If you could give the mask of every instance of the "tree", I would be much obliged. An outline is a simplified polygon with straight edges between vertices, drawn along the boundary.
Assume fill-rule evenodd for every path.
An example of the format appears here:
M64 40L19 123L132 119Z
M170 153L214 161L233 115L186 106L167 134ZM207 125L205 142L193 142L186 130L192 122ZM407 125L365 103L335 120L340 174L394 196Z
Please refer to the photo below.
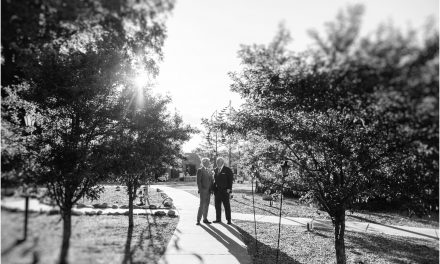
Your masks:
M431 166L425 166L424 177L438 176L438 144L430 140L438 138L438 120L431 118L439 115L434 106L424 110L423 124L417 121L420 117L413 110L426 105L423 101L428 99L438 107L438 33L432 31L423 44L417 43L414 33L404 34L391 27L379 28L376 38L358 37L363 6L350 6L345 12L340 11L335 22L326 23L326 37L310 32L318 46L305 52L297 53L287 50L286 46L290 40L289 34L283 26L270 45L243 46L239 52L243 67L240 73L231 74L233 81L231 89L241 95L246 101L241 110L235 116L232 128L244 134L251 132L283 145L284 149L280 155L294 165L293 178L311 193L333 220L337 263L346 263L344 239L345 227L345 211L352 202L359 198L371 195L381 189L385 179L400 178L395 174L398 164L423 149L430 155L425 161ZM436 188L431 182L429 189ZM418 89L423 89L423 93L417 93Z
M2 38L2 60L4 64L2 68L2 97L11 95L21 100L23 108L14 107L8 97L2 105L2 122L9 124L6 130L2 130L2 137L13 143L20 142L21 137L14 134L22 124L24 108L32 108L38 122L37 131L25 146L38 154L35 159L40 177L38 181L46 184L50 195L60 207L63 221L63 236L59 263L67 263L69 245L71 230L71 209L74 203L84 196L96 197L101 189L95 186L103 175L99 164L102 153L99 148L101 141L117 123L121 109L117 99L119 95L118 88L132 80L139 68L150 73L154 77L157 72L157 62L162 56L161 49L165 36L165 16L173 6L173 2L153 1L69 1L37 1L30 4L26 1L2 1L2 31L7 34ZM18 144L7 144L8 149L2 147L2 153L9 153L12 158L5 161L11 164L8 168L18 171L28 163L25 156L15 155L21 151Z
M204 127L205 132L204 135L204 142L199 145L197 152L202 153L210 157L210 159L215 161L218 156L219 156L219 152L224 152L226 147L226 153L222 154L222 156L228 156L228 160L229 166L232 166L232 162L237 155L233 153L234 151L234 146L237 146L238 142L238 137L234 133L230 133L223 125L235 112L235 110L231 105L231 101L228 106L224 108L219 111L215 111L212 115L210 119L206 118L202 118L202 124Z
M168 113L166 107L170 100L169 98L154 97L149 93L144 91L140 93L128 85L121 96L122 105L126 105L125 101L133 101L126 108L119 120L117 125L112 133L104 140L103 147L106 162L103 162L105 169L115 175L116 180L127 187L127 192L129 199L129 228L133 226L133 203L136 198L137 190L143 182L153 182L155 173L171 165L175 165L175 159L184 157L181 154L181 146L183 142L189 140L190 134L196 132L193 128L183 125L182 119L176 114L173 116ZM135 103L133 98L141 96L142 98L139 103Z

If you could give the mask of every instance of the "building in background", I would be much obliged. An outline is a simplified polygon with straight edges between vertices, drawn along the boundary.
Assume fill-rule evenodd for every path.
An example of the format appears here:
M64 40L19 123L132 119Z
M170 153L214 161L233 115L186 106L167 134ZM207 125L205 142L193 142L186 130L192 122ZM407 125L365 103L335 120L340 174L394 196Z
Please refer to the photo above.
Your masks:
M194 179L195 180L196 173L198 168L200 168L201 164L201 160L199 156L197 154L193 153L185 153L184 155L185 159L180 160L177 166L168 168L166 172L168 180L175 181L179 180L181 178L186 181L190 181Z

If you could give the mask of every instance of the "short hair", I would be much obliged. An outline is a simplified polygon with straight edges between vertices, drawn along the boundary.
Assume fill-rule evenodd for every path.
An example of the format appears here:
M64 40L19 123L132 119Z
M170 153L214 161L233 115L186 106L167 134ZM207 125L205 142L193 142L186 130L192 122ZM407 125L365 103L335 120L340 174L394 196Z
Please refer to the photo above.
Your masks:
M205 161L210 161L210 159L205 157L206 158L202 158L201 161L202 165Z
M216 160L216 162L220 161L221 160L224 164L225 162L225 161L222 157L218 157Z

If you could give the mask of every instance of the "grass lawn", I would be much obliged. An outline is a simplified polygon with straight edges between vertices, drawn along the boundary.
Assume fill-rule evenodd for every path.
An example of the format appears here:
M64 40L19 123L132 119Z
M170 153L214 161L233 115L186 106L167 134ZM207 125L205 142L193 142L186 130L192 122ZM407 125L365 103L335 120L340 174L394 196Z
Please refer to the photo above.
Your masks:
M125 260L129 263L156 263L163 253L178 223L178 218L162 217L147 215L134 215L134 226L133 230L128 230L128 216L115 216L102 215L98 216L72 216L72 232L69 259L70 263L121 263ZM26 242L17 245L16 241L23 236L23 212L14 213L2 210L1 217L1 233L2 263L55 263L58 257L61 244L62 232L62 223L59 215L29 214L28 238ZM122 187L120 192L116 192L111 188L106 188L105 192L98 201L84 201L88 203L101 203L106 202L110 204L115 203L119 205L128 204L126 193ZM149 202L157 205L157 201L161 200L160 196L156 202Z
M367 263L371 264L400 263L439 263L439 241L399 237L381 234L366 234L354 232L346 232L345 240L347 257L348 263ZM300 263L335 263L335 255L333 235L333 230L316 230L312 232L306 231L304 227L290 226L283 225L281 230L280 251L280 259L279 263L289 263L293 264ZM253 264L258 264L275 263L277 251L277 243L278 225L263 223L257 223L258 251L256 255L254 233L254 224L251 222L239 221L235 221L236 228L242 233L244 241L248 246L248 253L253 259Z
M414 216L410 218L397 212L380 212L358 211L351 212L347 210L347 221L374 222L391 225L403 225L417 227L439 228L439 221L438 214L433 215L432 218L421 218ZM299 217L305 217L319 219L329 219L327 212L319 211L315 207L301 203L296 199L284 197L283 200L282 216ZM231 211L236 212L251 214L253 213L252 200L252 193L246 185L238 184L233 185L233 198L231 201ZM280 203L275 201L271 207L268 201L262 200L262 194L259 193L255 195L255 213L262 215L273 215L278 216ZM185 190L188 192L198 197L197 190ZM214 198L211 199L211 204L214 205Z

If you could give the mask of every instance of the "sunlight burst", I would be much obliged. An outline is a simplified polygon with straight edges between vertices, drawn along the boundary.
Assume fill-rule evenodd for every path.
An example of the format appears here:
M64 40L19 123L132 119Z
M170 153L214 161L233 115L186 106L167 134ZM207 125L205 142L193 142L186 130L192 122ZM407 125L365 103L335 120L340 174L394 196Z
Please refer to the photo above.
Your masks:
M143 89L147 84L149 80L149 77L147 72L145 71L140 71L137 75L134 80L134 83L139 90Z

